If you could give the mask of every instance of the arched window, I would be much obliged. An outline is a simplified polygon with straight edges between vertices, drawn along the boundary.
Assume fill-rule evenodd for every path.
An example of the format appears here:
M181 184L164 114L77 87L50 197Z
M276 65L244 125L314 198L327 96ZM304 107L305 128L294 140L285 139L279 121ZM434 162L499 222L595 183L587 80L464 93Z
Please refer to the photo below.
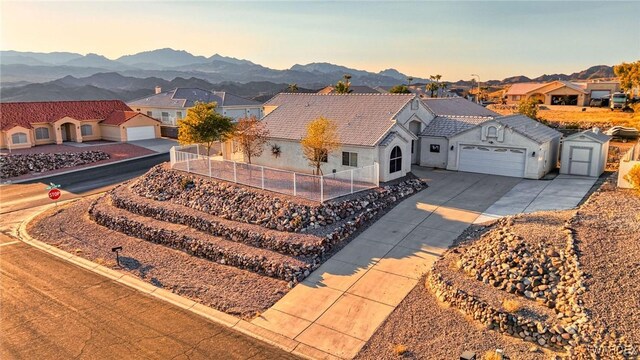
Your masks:
M13 145L14 144L23 144L27 143L27 135L24 133L15 133L14 135L13 133L11 137Z
M82 125L81 128L81 135L84 136L92 135L92 126L90 125Z
M401 149L397 146L396 146L392 149L390 157L390 173L394 173L402 170L402 154Z

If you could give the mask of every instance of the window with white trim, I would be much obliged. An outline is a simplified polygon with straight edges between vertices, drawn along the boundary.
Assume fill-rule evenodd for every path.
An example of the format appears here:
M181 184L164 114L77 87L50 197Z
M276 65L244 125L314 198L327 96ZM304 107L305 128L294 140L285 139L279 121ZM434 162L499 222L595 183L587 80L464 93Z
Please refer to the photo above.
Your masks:
M161 115L161 121L166 124L170 123L169 117L169 113L167 112L162 112Z
M357 167L357 156L358 154L354 152L342 152L342 165L345 166Z
M401 147L396 146L391 150L389 172L394 173L402 170L402 152L400 148Z
M183 116L181 111L177 111L176 114L176 119L179 120L183 119Z
M89 136L93 134L92 126L90 125L82 125L81 128L81 135L84 136Z
M49 132L49 128L45 127L39 127L35 129L35 136L36 140L42 140L49 139L50 137Z
M27 134L25 133L15 133L14 135L13 133L11 137L13 145L14 144L26 144L27 142Z

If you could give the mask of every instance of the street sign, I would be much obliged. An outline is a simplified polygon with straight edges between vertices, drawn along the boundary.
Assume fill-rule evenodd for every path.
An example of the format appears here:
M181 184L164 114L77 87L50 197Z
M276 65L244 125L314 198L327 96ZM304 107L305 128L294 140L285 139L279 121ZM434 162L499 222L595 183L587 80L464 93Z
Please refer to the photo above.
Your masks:
M56 188L52 189L48 192L48 194L49 198L53 200L57 200L59 199L61 195L61 191Z

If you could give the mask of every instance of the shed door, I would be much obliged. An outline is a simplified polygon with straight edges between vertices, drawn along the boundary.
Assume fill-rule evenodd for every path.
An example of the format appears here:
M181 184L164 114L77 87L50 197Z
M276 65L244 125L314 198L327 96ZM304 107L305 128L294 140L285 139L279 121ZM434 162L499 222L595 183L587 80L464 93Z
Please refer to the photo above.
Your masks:
M127 133L127 141L141 140L150 139L155 139L155 126L140 126L138 127L131 127L126 129Z
M459 157L459 171L463 171L498 175L516 177L523 177L524 175L526 150L517 148L477 146L471 145L461 145Z
M569 166L568 173L571 175L589 176L590 175L592 156L593 149L589 147L570 146L569 157Z

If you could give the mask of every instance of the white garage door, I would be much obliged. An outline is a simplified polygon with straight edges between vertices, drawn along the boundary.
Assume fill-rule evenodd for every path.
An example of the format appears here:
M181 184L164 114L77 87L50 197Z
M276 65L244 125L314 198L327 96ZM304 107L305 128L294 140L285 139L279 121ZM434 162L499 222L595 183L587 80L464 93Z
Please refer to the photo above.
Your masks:
M524 175L526 150L522 149L501 147L492 147L468 145L461 145L461 149L459 159L459 171L481 173L515 177L523 177Z
M141 140L150 139L155 139L155 126L141 126L139 127L131 127L126 129L127 133L127 141Z

